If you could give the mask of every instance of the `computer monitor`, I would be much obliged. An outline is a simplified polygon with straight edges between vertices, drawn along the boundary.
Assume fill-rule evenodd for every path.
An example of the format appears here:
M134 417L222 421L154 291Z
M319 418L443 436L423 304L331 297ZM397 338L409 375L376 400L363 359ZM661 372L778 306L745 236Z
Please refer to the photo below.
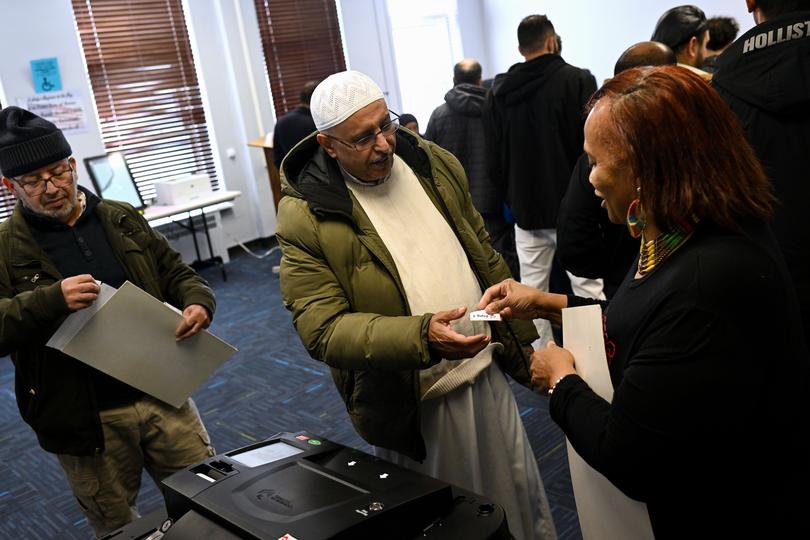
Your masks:
M85 158L84 162L96 192L103 199L112 199L126 202L141 211L146 206L133 179L125 158L121 152L112 152L106 155Z

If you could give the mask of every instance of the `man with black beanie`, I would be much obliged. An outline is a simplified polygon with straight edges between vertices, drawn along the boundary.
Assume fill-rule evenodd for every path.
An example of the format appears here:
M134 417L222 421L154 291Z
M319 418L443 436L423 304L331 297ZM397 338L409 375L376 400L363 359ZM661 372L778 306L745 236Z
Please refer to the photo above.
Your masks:
M0 225L0 355L10 354L15 366L16 397L22 417L33 429L43 450L56 454L78 503L98 536L111 532L138 517L136 502L144 467L156 482L214 453L192 399L177 410L45 344L70 313L90 307L97 298L102 281L116 288L128 280L159 299L183 308L183 319L174 333L178 341L194 335L209 324L215 307L213 292L131 205L101 199L77 184L76 161L65 135L53 124L18 106L0 110L0 175L4 184L18 200L11 216Z

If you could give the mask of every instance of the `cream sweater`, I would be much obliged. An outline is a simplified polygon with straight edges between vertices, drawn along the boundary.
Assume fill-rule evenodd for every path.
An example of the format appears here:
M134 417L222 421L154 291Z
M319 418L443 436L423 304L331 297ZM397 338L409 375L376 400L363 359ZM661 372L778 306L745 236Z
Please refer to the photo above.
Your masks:
M469 321L468 313L474 309L483 294L461 245L448 223L435 206L413 172L398 156L394 156L394 165L389 179L382 184L364 185L348 180L347 185L370 220L393 259L401 279L412 315L421 315L466 306L468 310L464 317L451 323L455 331L468 336L478 334L490 335L489 323ZM491 365L493 349L501 344L492 344L473 358L460 361L443 360L435 366L420 371L420 383L422 399L428 399L445 394L465 384L471 384L482 370Z

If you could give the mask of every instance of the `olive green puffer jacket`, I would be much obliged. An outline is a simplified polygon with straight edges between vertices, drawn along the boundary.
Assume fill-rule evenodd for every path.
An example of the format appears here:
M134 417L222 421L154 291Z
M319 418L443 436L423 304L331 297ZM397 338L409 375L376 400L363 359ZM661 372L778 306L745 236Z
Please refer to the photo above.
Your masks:
M300 143L288 154L282 165L283 195L278 210L277 236L282 248L281 287L285 305L293 312L293 323L310 355L330 366L335 383L357 432L371 444L394 450L420 461L427 455L419 426L420 395L417 370L435 365L428 348L427 334L431 313L412 317L395 263L360 205L347 188L336 161L328 156L312 135ZM500 255L492 249L480 216L473 206L462 166L449 152L402 129L397 132L396 153L414 170L427 193L456 234L483 289L510 276L508 269ZM524 385L530 382L528 361L519 347L537 338L532 322L493 323L493 339L503 343L506 351L495 359L502 369ZM442 261L424 261L441 272Z
M35 431L42 448L48 452L80 456L97 455L104 450L104 437L89 366L44 345L70 312L61 290L62 276L33 237L18 202L12 215L0 225L0 355L10 354L15 364L15 381L16 397L22 417ZM215 307L214 295L204 279L186 265L161 234L151 228L143 216L128 204L104 199L95 208L113 253L126 273L127 279L156 298L182 308L192 304L203 305L213 317Z

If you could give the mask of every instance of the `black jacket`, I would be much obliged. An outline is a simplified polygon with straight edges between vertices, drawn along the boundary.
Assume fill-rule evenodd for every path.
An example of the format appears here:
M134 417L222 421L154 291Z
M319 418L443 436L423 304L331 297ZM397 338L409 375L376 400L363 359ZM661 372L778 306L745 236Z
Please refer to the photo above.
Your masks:
M279 119L274 129L273 142L273 156L276 167L280 169L281 163L286 154L299 142L316 130L311 111L308 107L299 106L291 110Z
M778 201L772 226L794 281L804 321L805 339L810 343L810 211L807 206L810 199L810 10L782 16L758 25L739 38L718 60L718 70L713 79L713 84L738 116L749 140L757 153L773 185Z
M502 200L487 174L486 167L486 150L483 124L481 118L487 92L483 87L465 83L456 86L445 94L445 103L436 108L429 119L425 137L454 154L462 164L468 177L469 188L475 207L482 213L502 213Z
M556 228L559 205L564 194L575 163L581 154L583 144L584 106L596 88L595 78L588 71L569 65L558 55L547 54L511 67L507 73L497 76L484 110L484 121L487 145L487 161L490 177L500 189L511 209L518 225L524 229Z
M587 155L583 154L577 162L569 183L567 191L560 206L557 230L557 254L564 269L577 276L604 280L604 288L607 299L611 298L630 269L639 251L640 240L632 238L625 226L611 223L608 218L606 210L601 207L601 199L594 194L594 189L589 180L589 171Z

